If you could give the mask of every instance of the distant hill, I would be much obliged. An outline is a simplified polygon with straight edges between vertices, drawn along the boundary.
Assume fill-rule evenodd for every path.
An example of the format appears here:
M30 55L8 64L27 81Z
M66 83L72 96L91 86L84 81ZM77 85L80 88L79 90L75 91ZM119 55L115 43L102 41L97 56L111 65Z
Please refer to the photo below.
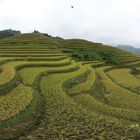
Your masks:
M138 54L140 54L140 48L136 48L132 46L128 45L119 45L115 47L125 50L126 51L127 51Z
M82 39L63 39L59 37L53 37L47 34L40 33L36 31L33 33L28 33L14 36L5 38L4 39L0 39L0 48L6 48L9 46L12 48L17 46L18 48L19 46L21 47L26 45L26 47L39 46L39 47L43 46L48 47L54 47L58 48L63 52L67 54L77 61L88 61L97 60L104 61L106 64L119 65L129 64L140 60L140 57L134 54L135 53L128 52L118 48L107 45L105 45L101 43L97 43Z

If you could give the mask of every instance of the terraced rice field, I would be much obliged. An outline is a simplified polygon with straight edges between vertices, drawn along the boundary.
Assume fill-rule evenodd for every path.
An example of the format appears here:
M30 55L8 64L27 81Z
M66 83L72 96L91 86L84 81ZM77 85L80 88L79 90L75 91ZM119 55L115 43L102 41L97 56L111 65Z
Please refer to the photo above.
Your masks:
M119 69L114 69L107 72L108 76L115 82L119 84L121 85L119 86L122 86L132 90L136 90L134 91L139 92L140 90L140 80L136 78L130 73L130 69L126 68L121 68Z
M41 46L40 48L35 46L29 47L24 46L20 47L12 47L0 48L0 140L16 139L23 140L117 140L121 139L128 140L136 140L140 139L140 97L139 92L140 84L140 80L135 78L130 72L130 68L127 67L123 68L115 67L111 70L112 66L102 66L106 63L97 61L88 61L76 62L66 54L61 52L58 46L52 47ZM129 58L129 54L123 57L123 52L120 60L124 61ZM130 58L134 59L130 54Z

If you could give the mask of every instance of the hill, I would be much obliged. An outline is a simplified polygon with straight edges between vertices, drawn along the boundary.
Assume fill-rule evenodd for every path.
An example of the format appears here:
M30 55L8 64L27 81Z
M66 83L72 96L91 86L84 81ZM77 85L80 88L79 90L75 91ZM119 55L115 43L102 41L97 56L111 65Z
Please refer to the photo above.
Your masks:
M20 35L22 33L19 31L8 29L9 30L4 30L0 31L0 39L13 36Z
M126 45L119 45L115 47L125 50L126 51L128 51L134 53L138 55L140 55L140 48L136 48L132 46Z
M133 62L139 62L140 58L140 57L130 52L128 52L118 48L106 45L104 45L100 43L95 43L84 40L76 39L72 39L68 40L64 40L60 43L63 43L66 48L67 48L65 52L71 53L74 59L75 57L79 60L90 60L95 59L104 61L113 65L124 65L133 64ZM88 51L87 49L88 47ZM90 53L91 52L93 53Z
M45 45L50 47L51 46L55 46L59 47L62 51L68 54L76 60L86 60L84 61L97 60L104 61L109 64L116 65L122 65L125 63L130 62L134 62L140 59L139 57L131 53L126 52L120 49L115 48L115 47L104 45L100 43L96 43L85 40L79 39L72 39L66 40L61 38L57 38L46 35L39 33L26 33L28 34L24 34L12 37L6 38L0 40L0 45L3 46L11 44L9 45L20 45L20 46L24 45L28 46L41 45ZM129 62L128 62L127 58L129 58L130 56L130 58Z
M3 45L9 45L7 44L16 45L22 45L26 44L24 45L40 44L49 44L47 45L51 44L49 45L53 44L51 43L56 44L55 40L52 39L54 38L48 37L47 36L40 34L42 33L25 33L27 34L23 34L11 37L5 38L0 40L0 44Z
M45 36L39 33L33 33L31 34L25 34L0 40L0 121L0 140L60 140L64 139L71 140L97 140L127 139L138 140L140 137L140 66L140 58L133 54L114 47L79 39L68 39L70 40Z

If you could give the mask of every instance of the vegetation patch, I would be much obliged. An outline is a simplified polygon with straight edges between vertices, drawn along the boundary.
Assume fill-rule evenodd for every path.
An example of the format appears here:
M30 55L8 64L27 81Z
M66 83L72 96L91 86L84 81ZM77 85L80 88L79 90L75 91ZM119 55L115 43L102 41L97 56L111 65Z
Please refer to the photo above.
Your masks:
M69 53L71 57L72 57L76 60L90 61L93 60L91 61L95 60L104 61L108 64L118 65L119 63L119 61L118 61L116 56L113 52L107 53L102 50L98 51L94 49L88 48L89 49L83 48L74 48L76 49L71 49L67 51L67 50L63 52L68 53Z

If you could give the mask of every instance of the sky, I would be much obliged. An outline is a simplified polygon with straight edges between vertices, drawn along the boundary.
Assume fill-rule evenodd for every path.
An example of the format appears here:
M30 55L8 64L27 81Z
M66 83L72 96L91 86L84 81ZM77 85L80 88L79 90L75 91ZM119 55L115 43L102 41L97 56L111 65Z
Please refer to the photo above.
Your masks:
M115 45L121 44L132 45L140 48L140 0L0 0L0 30L7 29L11 29L20 30L24 33L27 32L31 32L34 30L38 30L41 32L45 32L55 36L60 36L66 38L80 38L89 40L95 42L100 42L102 43L117 46ZM75 7L72 10L71 6Z

